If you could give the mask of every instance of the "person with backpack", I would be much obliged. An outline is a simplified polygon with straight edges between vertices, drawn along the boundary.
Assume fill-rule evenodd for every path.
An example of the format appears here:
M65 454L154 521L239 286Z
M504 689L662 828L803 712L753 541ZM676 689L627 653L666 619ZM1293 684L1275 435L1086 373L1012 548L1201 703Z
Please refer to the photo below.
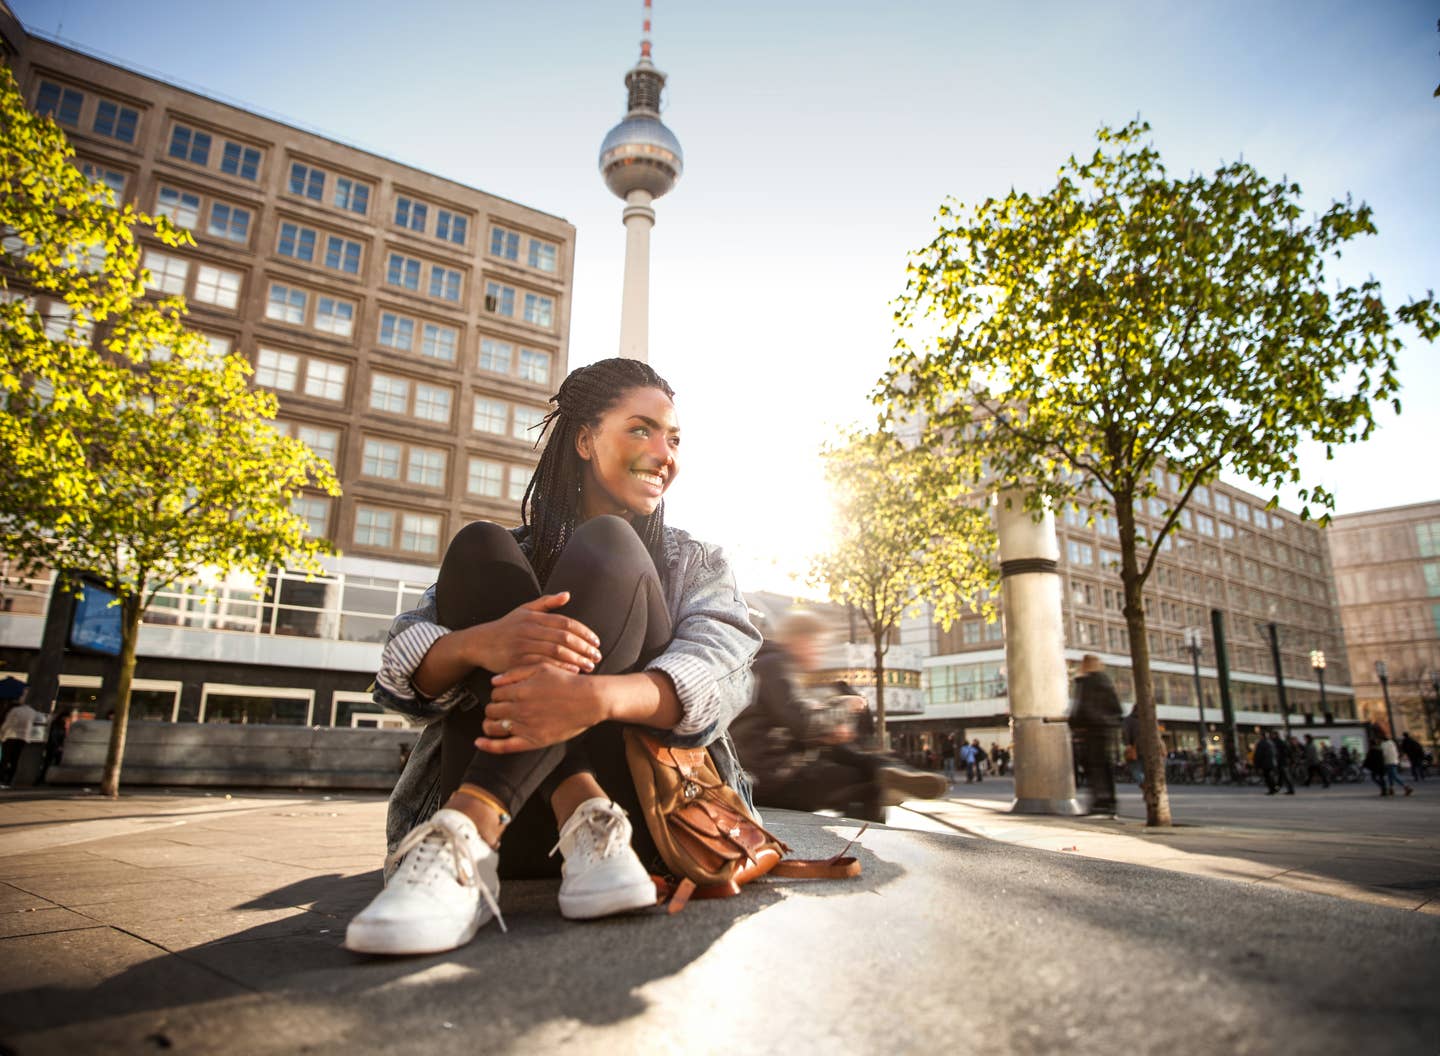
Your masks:
M1116 791L1111 759L1113 742L1121 724L1121 706L1112 680L1104 671L1099 656L1087 653L1081 660L1080 673L1075 682L1075 699L1069 720L1070 727L1078 742L1090 795L1090 814L1113 814L1117 806Z

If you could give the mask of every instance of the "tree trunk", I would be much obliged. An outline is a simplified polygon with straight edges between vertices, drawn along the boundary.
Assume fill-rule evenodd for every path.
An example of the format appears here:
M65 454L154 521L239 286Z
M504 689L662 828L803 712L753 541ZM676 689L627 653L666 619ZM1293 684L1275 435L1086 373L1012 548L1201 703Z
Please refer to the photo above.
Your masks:
M125 749L132 684L136 661L136 654L142 611L139 597L125 594L122 598L122 641L114 711L111 733L101 785L101 794L113 798L118 797L121 767Z
M885 649L882 647L883 635L877 634L874 639L874 666L876 705L876 732L879 750L883 752L889 749L884 698L884 686L883 682Z
M1116 506L1122 561L1121 574L1125 600L1124 610L1130 642L1138 735L1137 750L1142 760L1145 772L1144 796L1147 826L1170 826L1172 822L1166 779L1163 744L1159 731L1153 689L1142 588L1136 552L1136 529L1132 496L1117 497Z

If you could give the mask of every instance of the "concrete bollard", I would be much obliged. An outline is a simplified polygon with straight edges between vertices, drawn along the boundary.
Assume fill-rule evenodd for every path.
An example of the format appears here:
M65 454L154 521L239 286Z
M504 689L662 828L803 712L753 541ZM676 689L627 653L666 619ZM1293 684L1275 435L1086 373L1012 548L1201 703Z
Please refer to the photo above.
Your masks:
M1024 506L1024 492L1003 492L999 497L996 512L1001 570L1007 679L1014 749L1015 798L1010 811L1027 814L1078 815L1084 813L1076 797L1070 733L1067 720L1069 689L1065 665L1061 585L1058 569L1058 544L1052 512L1047 508L1038 522Z

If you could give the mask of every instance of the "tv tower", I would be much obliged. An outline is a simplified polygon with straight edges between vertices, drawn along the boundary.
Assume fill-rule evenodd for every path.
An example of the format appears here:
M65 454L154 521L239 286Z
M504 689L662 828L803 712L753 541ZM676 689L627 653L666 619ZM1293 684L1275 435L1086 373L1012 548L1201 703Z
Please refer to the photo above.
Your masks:
M683 172L683 154L677 138L660 120L661 96L667 77L652 65L650 40L652 0L644 0L643 36L639 61L624 77L628 92L628 109L625 118L607 134L600 148L599 167L608 188L626 203L622 216L626 231L626 242L619 356L648 361L648 303L650 234L655 218L652 202L669 191Z

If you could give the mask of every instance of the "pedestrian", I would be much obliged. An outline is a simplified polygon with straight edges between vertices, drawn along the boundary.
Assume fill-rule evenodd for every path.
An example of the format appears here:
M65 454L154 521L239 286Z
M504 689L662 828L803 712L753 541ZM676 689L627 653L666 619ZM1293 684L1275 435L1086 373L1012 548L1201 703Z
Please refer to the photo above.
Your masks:
M53 715L50 721L40 771L35 784L43 785L50 766L62 762L64 745L73 717L73 709L67 708Z
M1112 680L1103 670L1099 656L1087 654L1082 658L1069 723L1073 733L1079 740L1090 797L1089 813L1112 814L1116 811L1116 794L1111 759L1113 742L1121 723L1121 706Z
M1276 745L1268 735L1262 734L1253 750L1253 765L1261 774L1267 788L1267 795L1274 795L1278 793L1278 783L1276 775L1277 761Z
M1367 728L1367 742L1369 746L1362 763L1363 768L1370 773L1372 780L1379 786L1382 797L1390 794L1386 781L1384 760L1381 748L1381 738L1378 728L1372 725Z
M1399 773L1399 752L1394 739L1386 735L1381 741L1380 745L1388 794L1393 796L1397 785L1404 788L1404 792L1406 796L1413 794L1414 789L1412 785L1404 782Z
M944 735L941 752L944 774L948 785L954 785L956 776L956 764L955 760L957 749L955 736L952 732Z
M972 741L972 761L970 765L974 771L976 783L983 782L983 775L988 762L988 758L977 737Z
M1306 765L1306 777L1304 783L1306 787L1310 786L1314 777L1318 775L1322 782L1322 787L1329 789L1330 782L1328 773L1322 761L1321 745L1308 732L1304 738L1304 757Z
M1406 731L1403 735L1399 747L1400 752L1410 760L1412 777L1417 781L1423 781L1425 777L1425 751L1422 745Z
M16 679L8 678L0 687L6 695L3 699L13 701L0 726L0 788L9 788L14 780L24 748L31 738L33 728L38 721L43 721L43 716L26 702L27 690L25 684Z
M345 945L361 953L428 954L460 947L498 912L499 877L558 876L561 915L584 919L654 905L655 891L646 862L658 860L646 830L629 822L641 810L625 757L622 724L642 726L669 745L708 746L719 776L743 795L747 790L725 730L751 699L751 661L761 641L723 552L665 524L663 498L678 473L680 433L671 388L645 362L617 357L576 369L563 381L539 430L544 448L521 503L521 528L476 521L457 532L419 608L396 618L381 656L376 702L427 722L389 799L387 885L348 925Z
M1295 795L1295 790L1290 771L1293 758L1291 744L1276 731L1271 729L1269 736L1275 748L1275 759L1277 775L1277 785L1283 783L1286 795Z
M807 682L821 666L827 625L813 613L795 609L781 618L760 649L754 661L755 692L753 701L730 725L730 736L751 781L756 804L803 811L837 810L849 816L884 822L886 808L908 800L944 796L948 784L940 774L910 768L887 756L857 749L848 698L817 699L808 694Z

